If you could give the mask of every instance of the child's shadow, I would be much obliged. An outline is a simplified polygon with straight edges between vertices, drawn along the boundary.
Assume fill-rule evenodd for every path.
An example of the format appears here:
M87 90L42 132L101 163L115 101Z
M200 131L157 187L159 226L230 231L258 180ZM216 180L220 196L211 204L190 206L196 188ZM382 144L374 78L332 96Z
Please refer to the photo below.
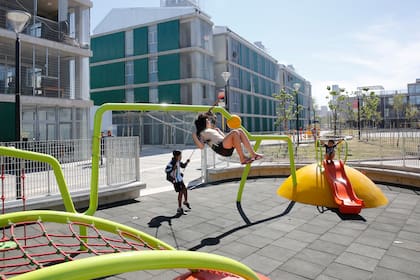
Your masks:
M167 222L169 226L171 232L174 239L175 244L177 249L178 249L178 245L176 237L172 227L172 219L178 218L182 216L184 214L182 213L178 213L173 216L158 216L153 218L148 222L148 226L151 228L156 228L155 237L158 238L158 231L163 222Z

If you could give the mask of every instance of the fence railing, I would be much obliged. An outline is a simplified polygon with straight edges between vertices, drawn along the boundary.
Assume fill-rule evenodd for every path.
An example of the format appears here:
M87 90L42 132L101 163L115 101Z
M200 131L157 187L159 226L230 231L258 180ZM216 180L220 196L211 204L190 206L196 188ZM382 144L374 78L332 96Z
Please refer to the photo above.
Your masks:
M349 165L363 165L407 170L412 169L420 169L420 131L383 131L373 130L362 132L360 142L356 134L347 133L348 155L347 160ZM5 201L15 200L23 197L30 198L49 196L60 192L53 173L49 166L44 163L26 161L8 157L0 157L0 184ZM65 179L71 192L90 190L92 165L91 156L91 140L80 140L38 141L0 143L4 146L11 146L26 150L45 153L54 156L61 163ZM115 186L140 181L139 150L139 137L107 137L100 140L101 146L98 182L100 188L108 186ZM253 163L252 166L268 164L290 164L287 141L278 139L263 141L258 150L264 154L264 158ZM212 150L207 149L202 160L201 169L202 182L206 182L206 171L210 169L237 167L242 166L236 153L227 158L216 155ZM294 141L294 159L296 164L309 164L315 162L316 158L314 143L312 137L302 137L298 146ZM344 151L338 150L336 157L343 155ZM292 140L296 138L291 135Z
M24 199L48 196L59 193L58 184L51 168L48 164L39 162L17 159L12 157L0 156L0 178L1 194L5 201L9 201L19 199ZM51 155L56 158L60 162L67 185L70 193L78 191L90 190L90 181L92 168L91 153L91 140L83 139L79 140L38 141L18 142L6 142L0 143L0 146L7 146ZM138 137L104 137L101 142L101 164L99 170L99 188L110 186L116 186L133 182L139 181L139 144Z
M359 142L357 131L352 131L344 132L341 136L346 138L348 147L347 164L352 165L362 165L405 170L414 169L420 169L420 130L390 131L392 130L366 130L361 133L361 138ZM277 163L280 164L288 164L289 160L287 145L285 141L266 141L260 146L259 152L264 154L264 158L252 165ZM315 142L311 135L300 136L299 145L297 145L297 139L295 134L291 133L290 136L295 148L295 163L300 165L312 163L316 161L316 157ZM210 168L225 168L229 167L240 166L239 159L235 152L232 157L227 158L219 156L209 149L206 153L205 167ZM336 154L336 158L344 157L344 146L340 146ZM330 136L321 136L321 138L327 138Z

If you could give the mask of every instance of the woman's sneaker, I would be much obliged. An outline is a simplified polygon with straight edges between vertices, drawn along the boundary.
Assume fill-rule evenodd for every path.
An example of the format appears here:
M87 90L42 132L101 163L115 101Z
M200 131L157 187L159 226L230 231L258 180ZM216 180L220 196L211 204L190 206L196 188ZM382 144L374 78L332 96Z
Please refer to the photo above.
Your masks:
M189 209L191 209L190 204L189 203L185 201L183 204Z
M183 212L183 208L181 207L177 209L177 213L180 214L184 213Z

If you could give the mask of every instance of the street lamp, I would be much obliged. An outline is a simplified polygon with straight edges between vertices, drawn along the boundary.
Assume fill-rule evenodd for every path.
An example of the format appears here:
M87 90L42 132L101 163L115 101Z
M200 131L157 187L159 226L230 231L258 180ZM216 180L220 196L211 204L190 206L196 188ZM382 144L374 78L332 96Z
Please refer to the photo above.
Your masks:
M228 82L231 75L231 73L229 72L222 72L221 75L225 83L224 87L225 93L225 108L228 112L229 111L229 107L228 94Z
M296 111L296 122L297 140L297 145L299 145L299 103L298 92L300 88L300 83L295 83L294 82L293 87L295 91L295 95Z
M9 23L13 30L16 34L15 53L15 137L16 141L21 141L21 106L20 97L21 93L20 72L20 42L19 33L21 33L25 27L31 16L29 13L22 11L16 10L12 10L6 13L6 17Z
M15 140L19 142L23 139L21 139L21 106L20 97L21 93L20 72L20 40L19 35L23 30L31 17L29 13L22 11L16 10L12 10L6 13L6 17L11 27L16 34L15 53ZM21 199L21 173L20 166L22 162L18 161L16 171L16 199Z

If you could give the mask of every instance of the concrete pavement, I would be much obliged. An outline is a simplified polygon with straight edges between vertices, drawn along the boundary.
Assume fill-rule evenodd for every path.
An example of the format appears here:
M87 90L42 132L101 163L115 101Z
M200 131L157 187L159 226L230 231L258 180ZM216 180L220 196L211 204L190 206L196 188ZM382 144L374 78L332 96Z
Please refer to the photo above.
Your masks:
M420 198L418 190L414 190L385 185L379 185L389 200L389 204L383 207L370 209L363 209L360 215L342 215L331 210L321 211L314 206L291 202L276 195L276 190L285 178L248 179L239 209L235 202L239 181L209 185L189 190L189 199L193 209L180 217L176 215L176 194L164 179L163 166L170 160L172 148L168 148L167 153L150 155L141 160L141 167L147 169L141 173L141 179L147 183L147 189L141 191L141 196L132 203L100 209L96 215L142 230L162 240L179 249L209 252L233 258L246 264L256 271L268 276L273 280L282 279L314 279L321 280L344 279L420 279ZM164 271L143 271L114 276L108 279L172 279L186 270L168 270ZM200 172L196 165L192 164L185 172L186 183ZM193 164L200 155L197 150L193 156ZM184 151L184 160L189 156L189 151Z

